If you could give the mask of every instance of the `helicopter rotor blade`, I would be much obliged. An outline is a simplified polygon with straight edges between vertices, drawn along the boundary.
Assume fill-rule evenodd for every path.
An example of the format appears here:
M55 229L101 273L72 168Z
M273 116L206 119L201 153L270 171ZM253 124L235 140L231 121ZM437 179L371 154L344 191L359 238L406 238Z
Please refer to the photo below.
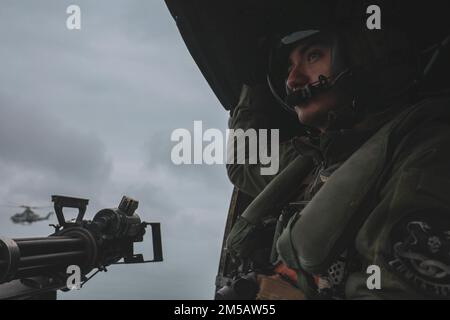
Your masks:
M19 205L21 206L16 206L16 207L21 208L28 209L26 208L31 209L41 209L52 208L52 206L35 206Z
M37 206L19 205L1 204L0 203L0 207L14 208L33 209L46 209L53 208L53 206Z

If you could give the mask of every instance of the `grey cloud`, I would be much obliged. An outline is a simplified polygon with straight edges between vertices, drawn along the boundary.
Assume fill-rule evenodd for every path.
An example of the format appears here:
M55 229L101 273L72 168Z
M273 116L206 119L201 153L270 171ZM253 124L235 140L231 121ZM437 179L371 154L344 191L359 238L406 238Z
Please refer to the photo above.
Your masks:
M107 179L111 169L111 161L105 153L106 150L99 139L88 134L66 128L50 115L41 114L37 109L34 114L11 101L2 101L0 124L0 160L19 166L45 170L48 174L57 176L61 179L79 179L85 182L90 180Z
M170 140L171 134L176 127L164 129L156 132L151 135L144 147L147 153L146 156L148 169L151 170L157 167L164 167L179 180L187 180L192 182L192 184L198 184L204 187L196 190L206 196L213 190L218 193L232 188L227 179L225 165L221 164L208 165L206 164L187 164L175 165L171 159L171 149L178 143ZM193 136L192 121L185 121L185 129L190 131L193 141Z

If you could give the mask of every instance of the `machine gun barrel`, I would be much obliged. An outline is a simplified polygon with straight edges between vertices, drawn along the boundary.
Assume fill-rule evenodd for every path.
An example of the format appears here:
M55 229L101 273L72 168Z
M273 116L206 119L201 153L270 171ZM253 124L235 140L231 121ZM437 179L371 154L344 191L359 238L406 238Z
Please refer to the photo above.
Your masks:
M64 237L63 236L59 237L54 236L50 238L46 237L44 238L29 238L13 239L17 244L20 250L21 254L42 254L60 250L77 249L82 249L84 244L83 240L78 238Z
M73 265L85 266L85 262L89 255L89 250L87 250L89 245L84 239L65 236L51 236L46 238L30 238L12 239L0 238L0 283L22 278L42 275L43 272L65 272L68 266Z

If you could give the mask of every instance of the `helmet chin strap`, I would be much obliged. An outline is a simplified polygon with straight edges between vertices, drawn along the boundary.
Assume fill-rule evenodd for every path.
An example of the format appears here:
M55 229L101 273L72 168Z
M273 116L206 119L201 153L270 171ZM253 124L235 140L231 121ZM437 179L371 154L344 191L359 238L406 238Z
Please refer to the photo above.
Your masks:
M295 91L292 90L286 86L289 90L284 102L291 110L295 110L294 107L303 104L307 103L314 97L320 94L328 91L339 86L338 91L342 91L343 87L347 87L351 83L344 81L352 77L355 73L353 69L347 68L334 77L327 77L320 75L318 81L311 83L300 89ZM324 127L328 130L349 129L357 122L361 115L356 105L358 100L356 96L348 97L351 100L328 112L326 124Z
M294 110L294 107L306 103L315 96L321 93L328 91L336 85L338 81L342 79L347 76L351 75L350 69L346 69L334 77L328 77L321 75L318 77L318 81L310 83L303 87L296 90L291 89L286 85L287 94L285 98L284 102L290 109Z

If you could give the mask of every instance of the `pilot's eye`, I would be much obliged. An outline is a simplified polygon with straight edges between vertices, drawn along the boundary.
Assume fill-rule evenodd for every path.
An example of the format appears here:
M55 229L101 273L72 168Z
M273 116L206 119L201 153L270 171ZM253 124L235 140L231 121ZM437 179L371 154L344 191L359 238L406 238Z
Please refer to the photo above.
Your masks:
M311 50L311 51L307 53L307 60L309 63L313 63L320 59L322 55L322 54L320 50Z

